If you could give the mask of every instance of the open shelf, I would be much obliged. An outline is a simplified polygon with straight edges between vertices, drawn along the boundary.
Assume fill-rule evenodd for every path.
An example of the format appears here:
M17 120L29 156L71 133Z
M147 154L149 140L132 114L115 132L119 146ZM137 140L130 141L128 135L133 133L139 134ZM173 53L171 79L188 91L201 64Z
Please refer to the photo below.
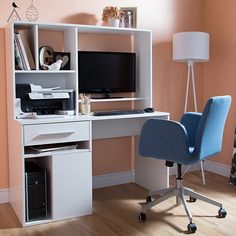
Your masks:
M25 159L30 158L35 158L40 157L51 156L57 154L65 154L69 152L70 153L75 153L88 152L90 151L89 146L90 145L89 141L77 141L79 142L65 143L57 143L53 144L41 145L25 146L24 149L24 157Z
M47 152L35 154L29 153L31 154L25 154L24 157L25 159L32 158L42 157L51 156L55 154L67 154L68 152L71 153L78 153L89 152L89 149L77 149L73 150L63 150L59 151Z

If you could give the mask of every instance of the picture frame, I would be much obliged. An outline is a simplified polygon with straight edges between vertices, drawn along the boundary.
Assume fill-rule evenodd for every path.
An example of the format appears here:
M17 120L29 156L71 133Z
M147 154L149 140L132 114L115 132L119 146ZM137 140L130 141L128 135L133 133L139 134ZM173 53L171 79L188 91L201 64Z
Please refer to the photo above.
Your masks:
M136 28L137 26L137 7L120 7L120 9L123 13L124 11L124 27L127 28ZM130 23L129 20L125 18L127 17L128 13L130 13L131 17Z
M60 59L63 61L61 67L60 71L61 70L70 70L70 53L68 52L53 52L53 61L55 62Z

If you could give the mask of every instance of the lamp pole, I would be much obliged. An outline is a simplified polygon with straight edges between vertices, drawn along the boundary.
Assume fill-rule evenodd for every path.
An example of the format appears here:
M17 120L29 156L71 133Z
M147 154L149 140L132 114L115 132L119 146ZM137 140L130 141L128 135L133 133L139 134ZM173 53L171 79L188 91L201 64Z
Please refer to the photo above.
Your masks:
M197 108L196 93L195 85L194 70L194 64L193 60L188 60L187 62L188 70L187 77L186 94L185 98L184 113L187 111L188 96L189 92L189 88L190 74L191 74L192 83L193 91L194 104L194 108L195 112L197 112Z

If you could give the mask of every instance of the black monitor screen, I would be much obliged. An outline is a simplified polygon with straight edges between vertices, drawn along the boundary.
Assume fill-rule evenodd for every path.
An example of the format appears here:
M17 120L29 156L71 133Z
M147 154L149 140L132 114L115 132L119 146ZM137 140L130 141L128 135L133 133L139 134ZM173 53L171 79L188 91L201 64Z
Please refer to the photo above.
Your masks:
M105 93L128 92L135 92L135 68L136 60L135 53L115 52L106 52L84 51L80 51L78 52L79 90L80 93Z

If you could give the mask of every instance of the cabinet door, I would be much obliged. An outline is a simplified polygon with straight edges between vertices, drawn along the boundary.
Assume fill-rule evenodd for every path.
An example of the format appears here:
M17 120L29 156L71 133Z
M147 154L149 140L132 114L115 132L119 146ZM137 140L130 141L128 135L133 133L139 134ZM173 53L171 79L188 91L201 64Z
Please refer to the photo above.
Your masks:
M57 220L71 218L91 214L92 210L92 181L91 152L85 152L83 153L79 153L57 154L53 156L52 170L52 203L52 215L54 220Z

